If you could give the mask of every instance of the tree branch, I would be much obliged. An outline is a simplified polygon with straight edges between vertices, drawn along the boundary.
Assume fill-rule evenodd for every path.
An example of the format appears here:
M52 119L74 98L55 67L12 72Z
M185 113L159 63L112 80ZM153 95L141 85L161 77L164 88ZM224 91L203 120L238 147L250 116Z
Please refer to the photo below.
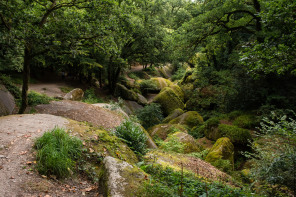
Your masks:
M1 12L0 15L1 20L5 27L9 30L11 29L7 22L6 21L3 15L2 14Z

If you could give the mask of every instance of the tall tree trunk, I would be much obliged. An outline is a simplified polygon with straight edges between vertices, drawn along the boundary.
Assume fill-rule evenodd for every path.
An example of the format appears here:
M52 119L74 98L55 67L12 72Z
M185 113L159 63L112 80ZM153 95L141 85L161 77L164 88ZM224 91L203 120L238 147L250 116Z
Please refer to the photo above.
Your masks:
M25 111L28 105L28 87L30 75L30 63L32 59L31 52L30 54L30 50L27 45L25 48L24 60L23 69L23 77L22 94L22 99L21 106L19 110L19 114L23 114Z
M260 32L262 31L262 23L261 25L262 20L260 16L258 16L256 18L256 25L257 37L257 41L261 43L264 42L264 38L261 34L260 36ZM258 0L253 0L253 4L256 11L256 13L257 15L260 14L261 10L261 6Z

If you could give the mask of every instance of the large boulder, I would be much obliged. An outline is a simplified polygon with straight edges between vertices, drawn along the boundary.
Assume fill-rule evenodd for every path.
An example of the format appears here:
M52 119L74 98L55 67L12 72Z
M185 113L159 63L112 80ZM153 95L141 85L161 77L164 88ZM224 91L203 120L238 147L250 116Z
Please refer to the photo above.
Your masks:
M194 111L189 111L185 113L170 121L169 123L172 124L181 124L186 125L191 128L192 128L199 125L203 124L203 119L199 114L198 112Z
M171 88L180 99L183 103L184 101L184 93L182 89L181 90L180 86L173 84L174 85L170 85L169 88ZM164 91L165 87L164 89L161 91Z
M78 101L82 100L82 99L84 95L84 93L82 89L78 88L77 88L75 89L74 89L68 93L63 97L65 100L69 100Z
M116 88L115 93L116 95L122 97L122 98L127 100L136 101L138 100L138 96L137 93L133 92L135 91L130 90L126 87L123 85L118 83L117 85L116 83Z
M135 101L130 101L126 100L125 99L124 104L122 108L128 115L132 115L133 114L138 110L143 108L143 106L139 104Z
M121 115L125 118L128 118L129 117L125 111L123 111L121 107L114 107L114 105L106 103L96 103L91 105L107 109L113 111L115 111Z
M148 131L152 138L159 138L163 140L165 140L169 134L177 132L182 132L187 133L187 129L184 126L176 124L158 124L160 125L156 125L149 129L149 131Z
M155 149L150 151L144 156L144 160L148 163L154 164L158 164L164 167L168 167L172 168L177 171L182 171L182 166L184 171L195 173L200 177L216 181L222 181L227 182L231 180L231 177L225 173L219 170L210 164L198 158L184 154L169 152L157 149Z
M205 135L208 139L212 140L216 140L222 137L228 137L234 145L239 145L246 146L252 138L251 134L249 130L237 127L237 126L225 124L219 124L218 127L216 127L209 129L210 128L205 129Z
M183 110L178 108L179 109L176 109L161 122L166 123L167 123L176 118L184 113L184 111Z
M174 85L172 84L174 83L169 80L161 77L157 77L155 78L151 78L150 80L157 85L159 91L166 87L168 87L172 85Z
M187 154L185 153L198 152L199 152L203 149L192 136L186 133L182 132L176 132L176 133L169 135L169 137L165 140L163 144L160 148L162 148L166 147L170 149L173 147L176 147L177 150L173 150L173 148L171 151ZM180 146L175 146L177 145L179 145Z
M210 150L205 160L206 161L211 163L215 163L217 161L221 159L230 161L230 164L233 164L234 158L234 147L229 138L225 137L221 138L219 138L214 145Z
M4 86L0 84L0 116L11 115L15 107L15 100L13 96L10 93Z
M177 94L176 94L174 90L170 88L166 88L165 90L161 92L155 97L154 96L153 102L158 103L162 106L163 111L165 115L169 115L170 114L176 109L181 108L179 109L184 109L184 104Z
M104 169L104 174L100 184L104 187L100 187L104 190L104 196L117 197L126 197L135 196L140 190L142 184L145 180L146 173L137 167L132 165L128 163L112 157L108 156L103 159Z

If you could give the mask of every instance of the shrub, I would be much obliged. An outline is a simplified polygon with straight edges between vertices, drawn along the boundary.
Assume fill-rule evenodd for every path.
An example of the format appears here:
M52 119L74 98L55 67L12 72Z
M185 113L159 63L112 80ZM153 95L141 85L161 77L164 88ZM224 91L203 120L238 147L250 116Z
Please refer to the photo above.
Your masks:
M263 118L261 123L260 134L259 133L260 138L258 142L253 142L252 146L255 151L255 154L247 154L248 158L252 158L253 166L254 168L251 169L251 175L258 180L262 182L266 182L269 184L278 185L287 187L293 191L296 191L296 185L294 184L296 180L295 174L296 152L295 144L296 142L296 120L289 118L285 115L281 116L272 111L270 118Z
M90 104L99 103L105 102L102 99L97 97L95 93L95 89L93 88L89 88L91 89L87 89L84 94L83 102Z
M184 76L186 72L186 69L183 67L179 67L181 68L177 68L179 69L172 75L171 80L173 81L177 80L181 80Z
M242 128L251 129L256 127L258 123L258 122L255 116L251 115L241 115L234 119L233 124L234 125Z
M192 136L197 139L202 138L205 136L204 133L205 126L203 124L202 126L198 126L194 127L190 130L189 131L188 133Z
M229 173L231 172L233 168L232 165L229 160L219 159L217 160L216 161L211 163L211 164L220 170L224 172Z
M151 103L143 108L136 111L136 114L137 116L144 128L148 129L149 128L160 123L163 119L163 113L160 105L155 103Z
M59 178L63 178L69 176L74 169L75 165L75 160L79 159L82 151L82 142L78 138L70 137L62 128L56 128L51 131L45 132L43 136L37 139L34 146L37 150L37 169L40 174L49 175L54 175Z
M160 144L160 148L166 151L172 151L178 153L184 153L185 147L186 149L185 144L181 143L177 137L175 136L170 136L170 140L166 141L159 142Z
M146 153L146 149L147 147L146 143L147 141L147 137L143 130L142 130L140 126L130 120L125 120L120 126L116 127L115 132L116 136L117 136L125 141L127 144L135 153L140 154L142 155Z
M49 104L50 101L54 100L54 99L44 94L40 94L40 93L34 91L30 91L28 94L28 105L31 106L35 106L41 104Z
M194 152L189 154L189 155L200 159L205 160L205 159L209 152L209 149L206 149L200 152Z

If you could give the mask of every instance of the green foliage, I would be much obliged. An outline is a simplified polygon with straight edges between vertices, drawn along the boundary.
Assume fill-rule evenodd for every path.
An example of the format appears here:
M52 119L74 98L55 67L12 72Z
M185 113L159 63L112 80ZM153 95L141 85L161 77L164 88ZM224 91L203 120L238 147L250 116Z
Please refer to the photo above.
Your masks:
M209 152L209 149L206 149L200 152L194 152L189 154L189 156L192 156L200 159L205 160L205 159Z
M249 114L245 114L245 115L238 116L238 117L234 119L233 124L233 125L243 128L249 129L253 129L257 126L259 125L258 122L258 121L254 115Z
M160 105L155 103L150 103L152 104L147 105L143 108L136 111L136 115L140 121L142 125L145 129L147 129L151 127L160 123L163 119L163 113Z
M91 89L87 89L84 93L84 95L83 102L90 104L99 103L105 102L103 100L103 99L97 97L95 93L95 89L93 88L89 88Z
M139 125L138 125L130 120L125 120L120 126L116 127L115 132L116 136L124 140L131 149L136 153L142 155L144 155L146 152L147 144L146 146L147 138L147 137L144 132Z
M1 81L7 89L16 99L20 99L21 97L21 93L20 88L15 85L10 77L5 75L1 75L0 78Z
M203 124L202 126L198 126L194 127L190 130L189 131L188 133L192 136L197 139L202 138L206 135L204 135L204 130L205 128Z
M179 67L181 68L178 68L176 72L172 75L171 79L172 81L181 80L184 76L186 72L186 69L183 67Z
M64 93L68 93L72 90L74 89L71 87L60 87L61 91Z
M214 166L224 172L229 173L233 170L232 164L231 164L229 160L219 159L217 160L215 160L217 161L210 163Z
M207 183L202 180L198 178L193 174L184 172L183 177L181 173L170 168L164 168L159 165L155 164L151 164L149 165L140 166L145 172L151 175L150 184L146 184L143 189L142 196L146 196L150 197L155 196L169 196L176 197L181 195L180 192L181 192L180 187L182 178L183 179L182 183L183 187L182 195L185 196L191 197L198 196L205 196L214 197L218 196L222 197L233 196L239 197L256 196L256 195L244 190L236 189L228 186L213 182L214 183Z
M296 187L294 183L296 178L294 175L295 174L296 152L295 146L296 140L296 134L295 130L296 126L296 121L292 119L285 115L283 116L279 115L274 112L271 113L271 118L263 118L260 129L260 137L257 141L253 142L252 147L256 153L252 154L247 155L252 158L253 166L251 170L251 175L255 178L259 180L263 183L265 182L269 184L276 185L284 186L288 187L291 191L295 191Z
M179 139L175 136L170 136L168 141L159 141L158 143L161 149L165 150L166 151L172 151L178 153L184 153L185 147L186 149L185 144L181 143Z
M49 175L54 175L60 178L64 178L70 175L74 170L75 164L75 160L79 160L82 150L82 142L78 138L70 137L62 128L56 128L51 131L45 132L42 137L38 138L34 145L37 151L37 169L40 174Z
M44 94L40 94L40 93L34 91L30 91L28 94L28 105L30 106L34 106L42 104L49 104L50 101L54 100L54 99Z

